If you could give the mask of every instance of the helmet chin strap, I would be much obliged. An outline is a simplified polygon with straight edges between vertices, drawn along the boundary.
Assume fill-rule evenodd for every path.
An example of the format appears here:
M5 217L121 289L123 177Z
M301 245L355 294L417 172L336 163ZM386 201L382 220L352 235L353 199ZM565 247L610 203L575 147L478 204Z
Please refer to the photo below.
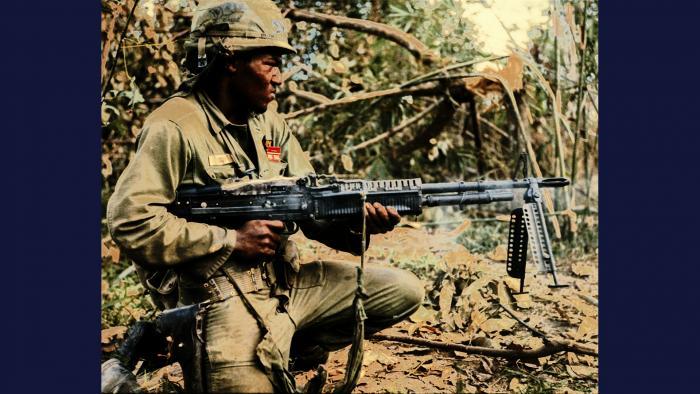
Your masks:
M207 58L205 48L206 50L206 36L200 36L198 39L197 49L198 53L197 62L197 66L200 70L205 68L207 65Z

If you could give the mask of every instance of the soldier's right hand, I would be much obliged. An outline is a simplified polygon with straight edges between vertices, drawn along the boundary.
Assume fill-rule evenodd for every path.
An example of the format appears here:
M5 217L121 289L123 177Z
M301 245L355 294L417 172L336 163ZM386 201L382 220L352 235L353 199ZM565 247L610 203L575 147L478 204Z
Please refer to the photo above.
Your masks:
M237 235L236 244L233 252L236 256L245 260L261 261L274 257L280 242L280 234L284 229L284 224L282 221L262 220L253 220L245 222L241 227L236 229Z

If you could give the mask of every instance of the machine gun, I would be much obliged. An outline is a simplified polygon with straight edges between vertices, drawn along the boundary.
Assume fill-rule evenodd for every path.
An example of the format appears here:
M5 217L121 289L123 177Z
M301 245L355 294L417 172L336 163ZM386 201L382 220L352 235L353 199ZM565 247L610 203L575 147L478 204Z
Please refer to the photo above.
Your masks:
M288 233L295 233L298 229L296 222L307 220L330 219L348 219L360 216L363 208L362 201L394 207L400 215L414 215L422 213L422 207L456 205L462 208L467 205L480 204L515 200L515 190L523 190L524 206L512 211L509 235L507 265L507 271L510 276L522 279L520 292L524 290L525 269L528 245L528 239L533 242L532 255L539 267L539 271L551 274L554 281L553 287L561 287L557 279L555 261L545 221L542 194L540 188L563 187L570 183L567 178L527 178L516 180L485 180L470 182L422 183L421 179L380 180L372 181L353 179L340 179L330 176L312 174L304 177L246 181L235 180L219 185L178 190L176 199L169 207L169 212L192 221L213 224L229 224L258 219L280 220L290 224Z

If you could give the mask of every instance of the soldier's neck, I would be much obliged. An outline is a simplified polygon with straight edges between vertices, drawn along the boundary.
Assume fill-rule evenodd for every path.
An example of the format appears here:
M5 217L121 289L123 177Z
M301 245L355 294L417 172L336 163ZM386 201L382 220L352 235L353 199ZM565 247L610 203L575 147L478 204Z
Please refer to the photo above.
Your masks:
M231 123L241 125L246 125L251 113L247 106L237 101L235 96L231 94L231 92L224 83L215 86L210 84L203 88L212 101L222 113Z

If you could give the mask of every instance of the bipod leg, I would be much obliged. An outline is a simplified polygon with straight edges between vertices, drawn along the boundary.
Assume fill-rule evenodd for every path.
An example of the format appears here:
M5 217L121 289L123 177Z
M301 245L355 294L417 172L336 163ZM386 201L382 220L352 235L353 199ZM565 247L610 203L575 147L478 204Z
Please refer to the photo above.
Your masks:
M565 288L571 286L568 284L560 284L558 281L556 271L552 270L551 273L553 278L554 284L551 284L547 286L550 288Z

